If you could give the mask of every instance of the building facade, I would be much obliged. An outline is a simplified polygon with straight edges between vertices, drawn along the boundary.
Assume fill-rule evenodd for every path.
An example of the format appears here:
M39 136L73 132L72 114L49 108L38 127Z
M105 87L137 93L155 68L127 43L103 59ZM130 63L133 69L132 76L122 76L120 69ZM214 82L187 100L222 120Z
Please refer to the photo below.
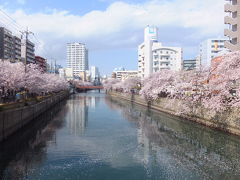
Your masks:
M14 59L17 61L22 61L21 52L21 39L18 37L14 36L13 39L14 53Z
M97 80L99 81L100 77L100 75L98 67L94 66L92 66L90 70L91 74L91 81L93 82Z
M11 62L20 61L21 61L21 39L11 34L13 33L7 29L3 27L0 27L0 59L10 60Z
M39 67L43 70L41 71L47 72L47 60L40 56L35 56L35 62L38 66L39 64Z
M210 67L211 65L211 60L216 57L218 56L221 51L226 51L226 49L224 45L227 40L226 38L215 38L213 39L208 39L204 41L200 44L199 50L200 60L200 66L206 67Z
M33 43L29 40L26 41L26 39L22 39L21 54L21 56L25 63L25 59L27 64L31 63L35 63L35 44ZM27 59L26 57L27 55Z
M240 27L239 29L240 23L240 0L226 0L227 2L225 5L224 9L227 14L228 12L228 14L224 19L225 24L229 24L229 28L224 30L224 35L228 37L229 37L230 41L226 41L225 43L225 47L231 51L236 51L240 50Z
M10 60L12 62L18 62L20 61L25 62L26 52L26 44L27 44L27 63L35 63L35 44L28 40L27 43L26 43L26 40L25 40L13 35L11 31L10 31L4 27L0 27L0 59Z
M65 76L65 70L66 69L62 68L60 69L59 70L59 77L61 78L65 78L66 74Z
M68 43L67 46L67 67L73 69L73 72L74 76L80 76L80 72L81 72L85 71L89 69L88 66L88 50L87 50L85 45L81 43Z
M67 68L63 69L65 70L65 76L66 80L73 80L74 78L73 69L71 68Z
M193 70L197 68L197 63L196 59L192 59L190 60L184 60L183 63L183 70L189 71L187 70Z
M182 58L182 48L178 47L168 47L164 46L159 42L158 41L158 29L155 27L147 26L144 31L144 41L138 48L138 73L139 77L144 78L155 72L158 72L162 70L167 69L177 71L181 70L183 61Z
M138 77L138 71L130 70L125 70L123 71L114 71L113 74L115 74L114 77L119 80L124 80L129 78Z

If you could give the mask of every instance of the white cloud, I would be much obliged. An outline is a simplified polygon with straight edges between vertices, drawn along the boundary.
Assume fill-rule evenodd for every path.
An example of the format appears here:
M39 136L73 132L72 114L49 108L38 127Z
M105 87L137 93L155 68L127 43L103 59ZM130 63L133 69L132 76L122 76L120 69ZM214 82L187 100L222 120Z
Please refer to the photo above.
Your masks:
M176 0L172 1L166 0L154 0L139 4L130 4L122 2L118 2L112 3L105 11L92 11L82 16L75 15L65 11L53 10L49 13L40 12L36 13L28 14L22 10L17 10L11 14L17 21L20 25L27 26L39 36L46 46L51 50L55 44L55 52L59 51L62 57L64 54L65 43L69 41L81 41L86 42L91 49L103 48L126 47L135 47L143 38L143 29L147 24L155 25L166 30L166 29L175 28L175 31L170 31L171 33L175 32L174 37L177 37L173 43L189 47L189 41L196 41L206 37L223 35L223 19L224 15L223 6L225 2L224 0ZM184 29L188 32L187 37L176 36L178 33L178 29ZM171 36L167 31L165 32L159 32L161 38L162 33Z

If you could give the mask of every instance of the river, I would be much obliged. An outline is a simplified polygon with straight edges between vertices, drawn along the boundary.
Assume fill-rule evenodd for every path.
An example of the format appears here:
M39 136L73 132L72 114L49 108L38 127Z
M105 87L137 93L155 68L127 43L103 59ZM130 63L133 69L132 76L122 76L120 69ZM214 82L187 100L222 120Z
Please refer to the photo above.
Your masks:
M240 175L240 138L218 131L184 120L137 105L132 104L129 102L109 97L102 93L94 92L73 95L68 99L42 115L8 140L0 145L0 179L57 180L65 179L76 180L80 179L87 180L147 180L168 179L172 180L177 179L239 179Z

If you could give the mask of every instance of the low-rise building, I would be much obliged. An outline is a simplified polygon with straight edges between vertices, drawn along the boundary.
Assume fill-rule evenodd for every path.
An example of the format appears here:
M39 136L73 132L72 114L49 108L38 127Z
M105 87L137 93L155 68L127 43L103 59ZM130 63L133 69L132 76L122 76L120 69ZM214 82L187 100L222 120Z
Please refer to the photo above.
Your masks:
M47 70L47 63L46 59L40 56L35 56L35 62L38 66L39 64L39 66L45 73Z
M65 76L65 70L66 69L62 68L60 69L59 70L59 77L61 78L65 78L66 74Z
M87 75L85 71L83 71L79 73L79 76L81 80L85 82L87 79Z
M112 72L111 78L112 78L116 79L117 75L116 77L116 72Z
M193 59L189 60L184 60L183 63L183 70L192 70L196 69L197 65L196 59Z
M65 76L66 80L73 80L74 79L74 75L73 70L72 68L65 68Z
M138 77L138 71L130 70L126 70L122 71L114 71L114 72L116 75L116 79L123 80L133 77Z

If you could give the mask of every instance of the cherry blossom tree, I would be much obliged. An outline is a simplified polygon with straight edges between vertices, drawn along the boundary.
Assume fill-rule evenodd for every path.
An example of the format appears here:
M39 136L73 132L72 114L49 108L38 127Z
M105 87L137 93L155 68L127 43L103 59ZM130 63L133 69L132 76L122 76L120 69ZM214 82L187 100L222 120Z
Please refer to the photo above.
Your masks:
M219 112L220 111L224 111L232 107L240 107L240 52L238 51L236 52L230 53L223 56L214 64L211 70L211 75L209 79L208 86L208 94L205 95L203 102L204 106L208 108Z
M115 85L121 81L117 79L115 79L111 78L113 79L108 79L104 81L103 82L104 89L108 91L113 89L114 87L114 85ZM116 85L115 87L116 88Z
M18 91L22 89L28 90L31 93L39 94L49 92L57 92L59 91L68 89L68 82L63 79L62 79L58 76L53 74L43 73L41 69L35 64L31 64L27 65L26 72L23 63L20 62L16 63L10 63L9 61L5 60L6 61L0 60L0 85L2 89L2 91Z
M128 78L124 81L121 83L121 87L125 93L131 93L132 89L137 89L141 86L141 82L142 83L140 78L138 77L132 77Z
M151 75L143 80L143 86L140 92L140 95L149 100L157 100L161 95L165 95L166 96L171 93L175 90L175 86L174 85L176 81L175 79L176 75L176 73L172 71L168 70L165 70L158 72Z

